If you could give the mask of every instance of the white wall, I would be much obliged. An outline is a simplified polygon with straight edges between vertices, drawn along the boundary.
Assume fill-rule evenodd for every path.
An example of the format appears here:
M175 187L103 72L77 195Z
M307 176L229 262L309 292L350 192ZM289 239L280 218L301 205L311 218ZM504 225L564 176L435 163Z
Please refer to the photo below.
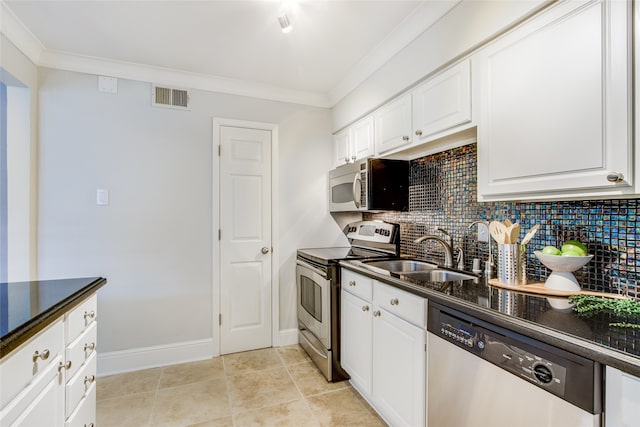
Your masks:
M340 236L339 228L326 211L326 173L331 166L330 114L329 110L193 90L191 112L150 107L151 83L119 79L117 94L98 93L97 76L50 69L40 69L40 142L39 277L106 276L109 282L99 293L99 341L102 354L209 340L213 337L212 312L212 243L212 178L218 174L212 168L212 116L279 124L279 173L280 251L275 267L280 270L282 303L280 309L281 329L295 328L295 285L293 276L295 249L301 245L330 243ZM109 188L110 205L95 206L96 188Z
M333 130L337 131L370 112L451 61L467 54L481 44L543 6L548 0L497 1L493 0L467 0L461 2L411 43L369 77L366 81L336 104L333 109Z
M11 281L23 281L35 278L37 269L37 209L37 146L38 78L37 69L31 61L0 33L0 78L8 87L7 94L9 106L7 116L8 196L8 256L9 270L6 278Z

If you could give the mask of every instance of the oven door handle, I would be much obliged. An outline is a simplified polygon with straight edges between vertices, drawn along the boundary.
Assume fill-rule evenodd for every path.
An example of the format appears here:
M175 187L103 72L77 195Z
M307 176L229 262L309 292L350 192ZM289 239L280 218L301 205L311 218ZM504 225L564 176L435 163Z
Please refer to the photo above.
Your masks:
M309 264L304 262L305 261L296 260L296 264L299 266L310 269L311 270L322 277L327 280L329 278L328 277L327 273Z

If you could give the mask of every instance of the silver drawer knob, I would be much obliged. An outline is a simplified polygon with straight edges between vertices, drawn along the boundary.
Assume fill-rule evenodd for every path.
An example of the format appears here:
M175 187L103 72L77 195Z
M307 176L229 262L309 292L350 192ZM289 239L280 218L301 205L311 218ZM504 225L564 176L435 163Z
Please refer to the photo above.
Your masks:
M405 135L405 136L402 137L402 140L405 141L409 141L410 139L410 137Z
M397 305L399 304L399 300L396 298L394 298L390 300L390 304L393 305Z
M50 351L47 349L46 349L42 351L42 353L36 350L33 355L32 359L34 363L37 362L38 358L39 358L43 361L48 359L50 355Z
M85 386L87 384L93 383L95 380L95 375L84 376L84 382Z
M269 248L267 247L262 247L261 251L263 255L264 254L270 253L269 252Z
M85 320L88 319L94 319L95 317L95 313L93 310L88 312L86 311L84 312L84 316Z
M363 306L362 309L363 312L365 312L369 311L370 307L369 309L369 306Z
M72 364L72 362L70 361L65 362L67 363L60 362L58 366L58 372L61 372L63 369L68 370L71 368Z
M96 347L96 346L95 342L93 342L89 344L87 342L84 346L84 351L86 352L88 350L93 351Z
M373 316L375 317L379 317L381 316L381 312L378 310L377 310L373 312Z
M416 130L415 133L417 136L420 136L424 133L420 130Z
M349 284L349 286L356 286L356 282L354 281L350 281Z
M622 173L618 172L612 172L614 173L609 173L606 178L608 179L606 180L613 183L617 183L620 182L624 180L624 176Z

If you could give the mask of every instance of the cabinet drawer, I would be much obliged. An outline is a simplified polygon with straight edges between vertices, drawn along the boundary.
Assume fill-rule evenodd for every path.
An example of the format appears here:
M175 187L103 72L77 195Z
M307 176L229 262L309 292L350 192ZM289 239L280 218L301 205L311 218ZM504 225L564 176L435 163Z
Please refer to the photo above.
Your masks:
M376 281L374 288L374 304L417 326L422 328L426 327L425 308L426 302L424 298L412 294L399 289Z
M64 353L64 332L62 319L59 319L18 348L0 362L0 377L1 381L0 392L0 408L4 408L13 398L32 382L37 380L47 369L53 363L59 363Z
M95 383L96 375L96 353L94 352L89 359L73 377L67 382L65 394L66 398L66 404L65 417L69 417L70 415L78 405L82 399L88 395Z
M82 398L76 409L67 420L65 423L65 427L96 427L96 385L94 382L90 387L85 397Z
M372 301L373 295L373 279L367 277L343 268L341 271L342 275L341 282L343 290L358 296L368 301Z
M94 294L70 312L67 314L66 329L66 343L69 343L73 341L89 326L96 320L97 312L97 296Z
M67 363L71 362L71 365L67 371L67 378L71 378L95 352L97 340L97 322L92 322L85 332L80 335L77 339L67 346L66 351L66 361Z

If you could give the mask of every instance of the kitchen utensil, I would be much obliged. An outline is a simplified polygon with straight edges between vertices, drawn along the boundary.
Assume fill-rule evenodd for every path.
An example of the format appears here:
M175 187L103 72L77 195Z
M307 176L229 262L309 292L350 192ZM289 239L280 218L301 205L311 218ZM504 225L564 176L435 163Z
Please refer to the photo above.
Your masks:
M536 224L529 230L523 239L521 243L521 245L525 245L529 243L531 239L535 236L536 233L539 228L539 226L540 225Z
M520 249L520 245L514 244L498 244L498 280L503 283L511 285L518 285L522 284L522 259Z
M501 222L497 221L492 221L489 226L489 231L491 235L498 244L502 244L505 243L506 227Z
M510 243L514 244L517 242L519 234L520 234L521 227L519 223L514 223L516 224L512 224L509 228Z
M507 228L512 226L513 224L511 220L507 219L505 219L504 221L503 219L503 223Z

